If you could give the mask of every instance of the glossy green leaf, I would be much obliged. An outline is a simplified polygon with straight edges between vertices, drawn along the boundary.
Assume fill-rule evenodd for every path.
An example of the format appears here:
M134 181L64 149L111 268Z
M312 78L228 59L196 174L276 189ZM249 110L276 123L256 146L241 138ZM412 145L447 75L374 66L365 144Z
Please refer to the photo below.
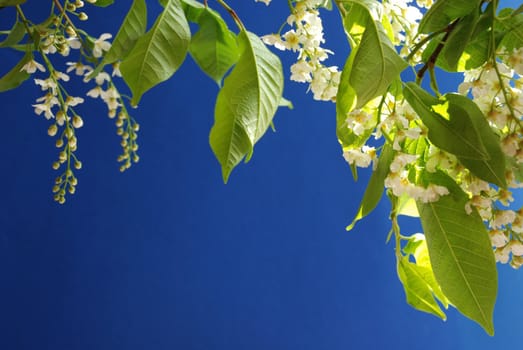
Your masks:
M449 301L453 305L462 313L478 323L490 334L494 334L493 313L497 292L497 270L489 236L483 221L475 209L468 215L464 207L468 202L468 197L454 181L445 174L439 172L432 174L426 173L427 181L448 187L450 193L433 203L417 203L423 229L425 233L432 268L437 281L442 291Z
M133 47L138 39L146 32L147 20L147 9L145 0L134 0L132 5L125 18L116 36L113 41L110 49L104 56L103 60L89 76L90 78L95 76L102 71L105 65L113 63L124 58Z
M337 126L338 139L349 146L350 140L344 140L347 129L345 123L348 113L355 109L363 106L372 99L385 93L390 85L407 65L398 55L381 23L381 18L374 18L380 14L376 7L379 2L359 1L346 1L351 7L344 21L344 25L347 32L352 39L353 48L342 72L336 100ZM367 2L372 4L367 6ZM362 27L364 30L361 35Z
M17 44L22 40L26 33L26 29L22 21L16 21L6 38L2 41L0 43L0 48L5 47L9 47Z
M458 18L466 16L474 11L479 11L481 0L438 0L429 9L420 22L419 29L419 33L429 33L441 30Z
M409 82L404 85L404 95L408 102L420 117L429 130L428 136L430 141L435 145L444 150L455 155L469 158L482 159L488 158L488 154L484 147L479 134L475 128L471 128L471 118L467 113L460 115L449 113L448 119L437 113L433 110L433 106L444 104L445 101L436 98L414 83Z
M346 227L347 232L348 231L352 230L356 223L373 211L378 204L382 196L384 189L384 181L389 172L389 168L393 158L394 152L391 146L388 143L384 145L378 161L378 165L376 169L372 174L367 186L358 211L351 224Z
M199 30L193 35L189 49L191 55L202 70L214 80L220 87L222 78L225 74L237 61L239 56L239 52L235 34L229 30L226 24L219 14L209 9L204 9L198 19Z
M153 26L147 33L139 38L134 46L120 65L120 69L123 77L132 92L133 96L131 101L132 105L137 105L144 93L151 88L171 77L183 62L187 52L190 40L190 29L181 6L180 0L170 0L166 2L165 7Z
M0 78L0 92L2 92L13 89L17 87L31 76L25 71L21 68L28 62L33 59L32 53L26 53L24 57L19 61L17 65L13 67L10 71Z
M257 35L243 31L238 36L241 55L238 62L229 75L225 78L223 86L218 95L215 108L215 122L210 133L210 141L211 147L221 165L223 178L226 183L232 170L246 155L248 160L252 154L254 145L263 135L271 123L274 115L282 99L283 83L283 75L281 63L278 57L269 51Z
M93 5L101 7L106 7L113 4L114 2L114 0L97 0Z
M25 0L0 0L0 7L13 6L19 5L24 3L27 1Z

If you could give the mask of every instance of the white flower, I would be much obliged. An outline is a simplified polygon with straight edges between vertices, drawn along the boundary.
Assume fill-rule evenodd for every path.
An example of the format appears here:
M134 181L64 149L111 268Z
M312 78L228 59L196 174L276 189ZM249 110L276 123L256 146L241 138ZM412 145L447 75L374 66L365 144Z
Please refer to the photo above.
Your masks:
M509 241L503 231L499 230L491 230L489 233L490 240L493 247L498 248L504 247Z
M512 254L518 256L522 256L523 254L523 243L519 241L515 240L513 240L509 243Z
M356 165L358 167L365 168L369 166L374 158L376 157L375 148L364 145L361 149L349 149L343 152L343 156L348 163Z
M505 246L501 248L496 248L494 252L495 256L497 262L500 262L504 264L508 262L509 260L511 249L512 248L508 245Z
M304 60L300 60L291 66L291 74L292 72L290 79L294 81L301 82L309 82L312 80L311 75L313 69L312 68L308 62Z
M44 66L33 59L31 59L31 60L24 64L24 66L19 70L21 71L25 71L29 74L32 74L36 72L36 70L38 70L42 72L45 72L46 70Z
M103 55L103 51L108 51L111 47L111 43L105 40L112 38L112 35L108 33L104 33L97 39L94 42L93 51L92 49L93 56L98 58L102 56Z
M261 2L266 3L264 4L268 6L270 4L271 0L255 0L255 2Z
M493 229L498 229L513 222L514 221L516 217L516 213L514 211L510 210L499 210L494 214L494 218L490 223L491 227L495 228Z
M54 92L56 90L57 86L56 82L53 79L49 78L44 80L40 79L34 79L35 84L41 86L41 88L43 91L48 90L50 90Z
M68 73L74 70L76 75L81 76L88 74L94 70L91 66L82 64L81 62L66 62L66 65L69 66L66 71Z
M66 105L69 106L73 107L84 102L84 99L80 97L76 97L68 96L65 102Z
M265 44L274 46L276 48L282 51L286 49L286 45L278 34L269 34L261 37L262 40Z

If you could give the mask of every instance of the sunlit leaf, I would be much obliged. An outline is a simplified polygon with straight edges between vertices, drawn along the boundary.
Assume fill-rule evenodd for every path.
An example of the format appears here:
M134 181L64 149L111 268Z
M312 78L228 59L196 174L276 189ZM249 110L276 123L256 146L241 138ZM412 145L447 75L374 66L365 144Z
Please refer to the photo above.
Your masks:
M350 4L350 10L344 21L344 25L347 32L352 39L352 51L345 65L341 75L339 87L336 99L337 127L338 138L346 145L350 145L350 140L343 134L347 132L345 121L349 113L356 108L360 108L372 99L385 93L390 85L407 65L398 55L381 23L381 18L374 18L380 15L377 1L361 1L344 1Z
M147 33L139 38L134 46L120 65L120 69L123 77L133 94L131 103L136 106L144 93L151 88L171 77L176 71L185 59L190 40L190 29L181 6L180 0L170 0L165 2L165 7L153 26Z
M199 29L194 35L190 44L189 51L191 55L202 70L220 85L222 79L225 74L237 61L239 56L239 52L235 34L228 29L227 25L220 16L219 14L209 9L204 9L198 18Z
M497 292L497 270L489 236L483 221L475 209L472 209L470 214L464 209L469 200L467 196L455 182L445 174L439 172L434 174L426 173L427 181L447 187L450 193L441 197L436 202L428 203L417 202L423 229L425 233L432 268L437 281L448 300L453 305L463 314L480 324L491 336L494 332L493 321L493 313Z
M283 82L283 75L281 63L278 57L269 51L257 35L243 31L238 36L241 55L238 62L229 75L225 78L223 86L218 95L215 108L215 122L211 130L210 137L211 147L220 163L222 168L223 180L227 181L232 170L246 155L248 160L252 154L254 145L263 135L271 123L277 108L282 100Z
M133 47L138 39L146 32L147 20L147 9L145 0L134 0L132 5L125 18L116 36L113 41L110 49L104 56L102 61L90 75L90 77L94 77L103 70L104 66L115 62L124 58Z

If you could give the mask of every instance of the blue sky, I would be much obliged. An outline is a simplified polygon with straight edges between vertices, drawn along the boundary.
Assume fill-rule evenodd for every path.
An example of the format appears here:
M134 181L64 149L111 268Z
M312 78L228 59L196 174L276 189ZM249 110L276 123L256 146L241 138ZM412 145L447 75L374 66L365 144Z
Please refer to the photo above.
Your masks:
M207 141L212 123L216 84L199 72L190 57L173 78L145 95L138 109L131 111L141 125L139 138L141 162L122 175L118 170L119 140L102 104L90 101L83 108L84 126L79 132L79 151L84 167L79 173L78 191L63 207L52 201L51 184L56 175L50 165L57 155L53 140L46 134L48 122L33 113L31 105L41 93L29 80L21 89L1 94L4 137L0 139L3 166L0 223L0 349L127 349L261 349L470 349L491 349L520 344L523 340L519 324L519 312L523 309L521 272L501 265L498 302L495 313L496 337L488 337L480 327L451 309L446 322L409 308L396 274L393 246L384 244L389 227L387 202L383 201L376 211L349 233L344 230L358 206L368 173L355 184L335 137L335 113L333 104L314 102L304 86L286 81L285 96L294 102L295 110L279 110L275 119L276 132L269 132L256 147L252 161L235 169L227 185L223 185L220 170ZM276 30L285 18L285 3L276 1L269 7L246 0L230 1L249 28L259 34ZM128 2L120 1L109 10L91 10L88 24L95 34L115 30L125 13ZM337 51L331 63L342 66L348 50L336 13L326 14L327 46ZM0 51L0 59L9 66L17 56ZM404 228L405 234L417 232L418 226L409 222ZM295 57L290 54L283 56L286 71Z

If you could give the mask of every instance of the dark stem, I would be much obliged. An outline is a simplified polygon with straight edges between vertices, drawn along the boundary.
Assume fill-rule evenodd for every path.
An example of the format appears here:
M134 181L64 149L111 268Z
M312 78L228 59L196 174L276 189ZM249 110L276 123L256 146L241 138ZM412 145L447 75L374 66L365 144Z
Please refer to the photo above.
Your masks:
M458 23L459 23L460 19L458 19L453 22L447 26L445 30L446 34L438 45L425 64L417 73L417 82L419 83L423 80L424 75L428 69L432 69L435 67L437 59L450 35L455 28Z

